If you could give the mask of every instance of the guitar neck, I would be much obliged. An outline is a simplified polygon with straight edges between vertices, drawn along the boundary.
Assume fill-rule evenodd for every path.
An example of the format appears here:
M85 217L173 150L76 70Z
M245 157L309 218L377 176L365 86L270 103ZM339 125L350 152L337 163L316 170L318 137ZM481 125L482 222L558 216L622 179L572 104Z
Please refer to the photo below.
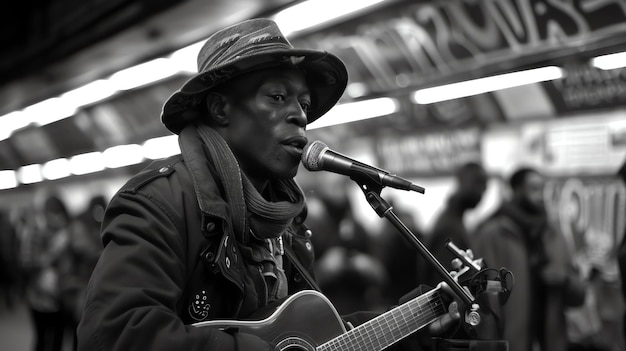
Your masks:
M429 324L446 312L439 293L439 287L424 294L377 317L372 319L321 345L316 350L321 351L346 350L355 351L376 351L383 350Z

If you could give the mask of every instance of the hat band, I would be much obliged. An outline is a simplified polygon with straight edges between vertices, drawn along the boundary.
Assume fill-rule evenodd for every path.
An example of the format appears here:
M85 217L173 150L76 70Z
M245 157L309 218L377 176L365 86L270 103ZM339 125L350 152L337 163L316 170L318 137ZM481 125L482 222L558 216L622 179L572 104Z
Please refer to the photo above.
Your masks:
M199 72L203 72L210 69L211 66L228 64L227 63L237 59L245 55L252 55L264 53L268 51L277 50L293 49L293 47L284 37L278 36L259 36L249 40L250 45L232 46L220 53L216 53L212 56L208 57L204 60L202 65L199 65Z

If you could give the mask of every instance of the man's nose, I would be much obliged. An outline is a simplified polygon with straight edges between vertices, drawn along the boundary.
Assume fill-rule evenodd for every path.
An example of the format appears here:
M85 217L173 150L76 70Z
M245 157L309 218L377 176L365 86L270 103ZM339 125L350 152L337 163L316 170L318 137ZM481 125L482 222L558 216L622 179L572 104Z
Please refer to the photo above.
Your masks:
M299 102L296 102L291 104L291 108L289 112L288 121L288 122L293 123L299 126L300 127L304 127L306 126L308 121L306 112L302 107Z

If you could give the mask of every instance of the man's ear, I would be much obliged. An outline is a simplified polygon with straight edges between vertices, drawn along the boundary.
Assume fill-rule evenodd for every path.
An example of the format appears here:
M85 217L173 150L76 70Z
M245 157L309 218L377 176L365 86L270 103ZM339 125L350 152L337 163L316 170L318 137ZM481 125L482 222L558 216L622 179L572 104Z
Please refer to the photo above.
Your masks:
M206 100L206 104L209 115L210 123L214 124L217 126L224 126L228 125L228 118L226 112L226 107L227 101L226 96L220 93L216 92L210 92L207 96Z

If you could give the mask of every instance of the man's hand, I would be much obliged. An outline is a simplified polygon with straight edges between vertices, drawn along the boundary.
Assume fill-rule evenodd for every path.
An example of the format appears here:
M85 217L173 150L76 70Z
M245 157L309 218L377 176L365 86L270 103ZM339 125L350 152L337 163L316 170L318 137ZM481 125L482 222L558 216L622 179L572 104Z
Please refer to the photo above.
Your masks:
M429 333L433 336L440 335L450 330L457 325L460 319L460 314L458 310L458 302L453 300L455 295L447 283L442 282L437 285L444 294L444 303L448 303L447 313L441 316L428 326ZM423 294L432 289L432 288L426 285L421 285L400 298L398 303L403 304L410 300Z
M448 307L448 313L440 317L428 326L429 331L432 336L440 335L451 329L453 325L457 324L460 318L460 314L458 310L458 303L454 300Z
M460 314L458 308L458 302L453 300L448 306L447 313L443 315L429 325L429 331L432 336L440 335L450 330L454 326L458 324L460 319ZM443 293L444 292L452 298L456 296L446 282L442 282L437 285Z

